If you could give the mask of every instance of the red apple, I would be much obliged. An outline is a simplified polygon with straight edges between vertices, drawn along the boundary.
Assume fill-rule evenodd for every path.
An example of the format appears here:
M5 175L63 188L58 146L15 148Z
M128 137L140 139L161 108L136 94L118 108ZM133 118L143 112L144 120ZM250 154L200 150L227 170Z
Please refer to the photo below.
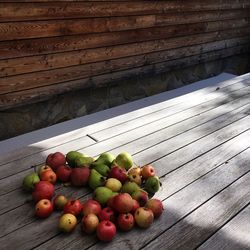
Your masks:
M133 207L133 203L134 203L132 198L131 197L128 193L123 193L116 195L114 199L114 203L113 203L116 210L117 211L120 213L127 213L131 211Z
M134 217L137 225L142 228L147 228L152 224L154 217L152 210L149 209L144 207L139 207L136 211Z
M76 216L80 215L80 214L82 210L82 205L79 200L70 200L72 201L68 201L65 205L63 209L64 214L65 214L69 213L74 215Z
M96 229L99 223L99 219L98 219L97 215L93 214L89 214L87 215L82 218L81 225L82 231L88 234L90 234L96 231Z
M116 195L113 196L109 199L107 203L107 207L109 207L114 211L116 211L114 204L114 199Z
M150 165L146 165L142 167L141 174L144 179L146 179L152 176L155 176L155 168L154 170L153 166Z
M137 200L133 199L133 206L131 212L133 215L137 209L138 207L139 209L140 205Z
M109 173L108 177L110 178L114 178L118 180L122 183L125 183L128 179L128 177L126 173L126 170L117 166L113 167L112 167Z
M68 199L63 195L57 195L54 200L53 202L54 206L55 209L58 210L63 210L63 209L65 205L68 201Z
M49 165L55 172L57 168L58 167L65 164L66 163L66 159L65 155L59 152L55 152L57 153L53 153L49 154L46 160L46 165Z
M47 181L40 181L35 185L34 190L32 194L33 199L37 202L40 200L44 199L48 199L51 200L54 194L54 185Z
M138 201L138 202L140 206L144 206L147 202L149 198L148 197L148 193L146 191L142 190L138 190L136 191L132 194L132 198Z
M145 206L146 207L152 210L153 213L155 218L158 218L162 213L164 209L162 202L158 199L152 199L148 200L148 201Z
M91 199L84 202L84 204L82 206L82 212L84 216L88 215L89 214L93 214L98 215L101 211L101 205L96 201Z
M99 240L107 242L112 240L116 233L116 226L110 221L101 221L97 227L97 236L99 239Z
M43 218L45 218L49 216L53 211L53 206L50 200L46 199L41 199L43 200L38 201L35 207L35 213L38 217Z
M122 231L127 231L131 230L134 226L134 218L132 214L131 213L127 213L125 214L121 214L118 216L117 223L119 227Z
M65 165L62 165L58 167L56 171L56 174L59 180L63 182L68 182L70 179L70 175L71 177L72 170L69 166Z
M115 222L115 214L113 210L109 207L106 207L102 209L98 216L100 221L109 220L113 222Z
M52 170L46 170L48 171L43 171L40 175L40 179L43 181L47 181L53 184L55 184L57 179L57 177L54 171Z
M74 186L86 186L88 184L88 180L90 175L90 169L87 167L82 167L80 168L76 168L72 169L72 172L70 177L71 181Z

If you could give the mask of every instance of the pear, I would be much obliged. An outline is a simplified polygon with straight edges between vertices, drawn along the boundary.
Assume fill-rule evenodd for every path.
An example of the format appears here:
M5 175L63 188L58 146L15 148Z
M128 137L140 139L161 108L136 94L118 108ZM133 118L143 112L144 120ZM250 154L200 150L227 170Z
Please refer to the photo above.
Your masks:
M71 151L69 152L68 152L66 156L66 160L68 163L70 167L76 167L76 159L85 156L81 153L76 151Z
M96 163L92 164L93 169L94 169L102 175L104 176L108 176L110 169L108 166L102 163L94 162Z
M26 176L25 177L23 180L23 188L27 191L32 191L34 188L35 184L39 182L40 180L40 179L37 173L32 173Z
M89 166L93 161L94 163L94 158L90 157L77 157L75 161L76 168L77 167Z
M160 182L158 177L157 176L154 176L150 177L146 180L144 188L146 191L152 194L156 193L159 190L160 186Z
M93 189L96 189L97 187L104 186L105 182L105 180L106 178L99 173L94 169L91 169L91 170L88 182L89 186Z
M111 178L107 179L107 180L105 184L106 187L110 189L114 192L119 192L122 186L122 183L118 180L114 178Z
M129 181L125 183L124 183L121 189L122 194L123 193L127 193L131 195L131 194L140 189L140 188L135 182L131 182Z
M124 169L128 170L133 166L133 162L132 157L129 153L125 152L120 153L118 156L117 156L115 160L116 164L120 166L121 167L126 168Z
M103 206L105 206L109 199L113 196L113 191L106 187L97 187L94 192L93 195L93 199L97 201Z
M114 155L108 152L104 152L106 153L102 153L98 158L96 161L99 163L102 163L110 167L115 158Z

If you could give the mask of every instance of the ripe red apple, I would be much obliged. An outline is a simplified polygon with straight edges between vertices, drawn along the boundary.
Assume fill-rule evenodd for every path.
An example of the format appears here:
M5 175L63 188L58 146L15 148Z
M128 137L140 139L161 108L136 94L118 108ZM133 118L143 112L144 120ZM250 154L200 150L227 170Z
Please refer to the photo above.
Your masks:
M34 192L33 190L32 196L36 203L37 202L43 199L47 199L51 200L54 194L54 185L47 181L41 181L37 183L36 184L34 188Z
M118 180L122 183L125 183L128 179L128 177L126 173L126 170L117 166L113 167L112 167L109 173L108 177L110 178L114 178Z
M57 195L54 200L53 202L54 204L54 208L57 210L63 210L63 209L65 205L68 201L68 199L63 195Z
M59 152L55 152L57 153L53 153L49 154L46 160L46 165L49 165L55 172L57 168L58 167L65 164L66 163L66 159L65 155Z
M147 228L152 224L154 217L152 210L149 209L144 207L139 207L136 211L134 217L137 225L142 228Z
M64 214L60 217L59 222L59 229L64 232L68 232L66 233L72 232L75 228L77 224L77 219L73 214L67 213L69 214Z
M70 200L72 201L68 201L65 205L63 209L64 214L65 214L69 213L74 215L76 216L80 215L80 214L82 210L82 205L79 200Z
M64 182L68 182L70 179L70 175L71 177L72 170L69 166L65 165L62 165L58 167L56 171L57 178L61 181Z
M90 234L96 231L96 229L99 223L99 220L97 216L98 215L92 214L91 213L87 215L82 218L81 225L82 231L88 234Z
M53 184L55 184L57 179L57 177L54 171L52 170L46 170L48 171L43 171L40 175L40 179L43 181L47 181Z
M93 214L98 215L101 211L101 205L96 201L91 199L84 202L84 204L82 206L82 212L84 216L88 215L89 214Z
M135 191L132 195L132 198L138 201L138 202L140 206L144 206L147 202L149 198L148 197L148 193L145 191L140 189L140 190Z
M137 209L138 207L139 209L140 205L137 200L133 199L133 206L131 212L133 215Z
M90 175L90 169L87 167L82 167L80 168L76 168L72 169L72 172L70 177L71 181L74 186L86 186L88 184L88 180Z
M122 231L127 231L131 230L134 226L134 218L132 214L131 213L128 213L124 214L120 214L118 217L117 223L119 227Z
M152 176L155 176L155 168L154 170L153 166L150 165L146 165L142 167L141 174L144 179L146 179Z
M114 222L115 222L115 214L113 210L109 207L106 207L102 209L98 216L100 221L108 220Z
M110 221L101 221L97 227L97 237L102 241L103 241L107 242L112 240L116 233L116 226Z
M116 195L113 196L109 199L107 203L107 207L109 207L114 211L116 211L114 204L114 199Z
M120 213L127 213L131 211L133 207L133 203L134 203L132 198L131 197L128 193L121 193L117 195L116 195L114 199L114 203L113 203L115 207L116 211L118 211Z
M35 213L38 217L43 218L45 218L49 216L53 211L53 206L50 200L46 199L41 199L43 200L38 201L36 205L35 206Z
M148 201L145 206L146 207L152 210L153 213L155 218L158 218L162 213L164 209L162 202L158 199L152 199L148 200Z

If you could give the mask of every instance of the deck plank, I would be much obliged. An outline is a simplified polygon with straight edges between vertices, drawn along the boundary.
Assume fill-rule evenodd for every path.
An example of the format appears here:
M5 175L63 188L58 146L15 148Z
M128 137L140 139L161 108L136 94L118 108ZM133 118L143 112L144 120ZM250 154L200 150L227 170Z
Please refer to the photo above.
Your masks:
M211 249L216 250L222 249L233 250L238 249L245 250L250 249L250 224L249 220L250 216L250 205L249 205L244 209L230 221L218 231L210 238L203 244L197 249L200 250L207 250Z
M36 153L41 151L67 142L97 131L107 128L112 124L114 125L125 122L129 119L133 119L143 114L147 114L160 109L162 107L168 107L183 102L184 99L191 99L198 95L202 95L214 91L217 87L222 88L229 86L241 81L248 80L248 75L241 76L231 79L233 75L221 74L220 76L199 82L174 90L159 94L113 108L95 113L81 118L77 118L70 121L59 124L33 132L0 142L1 155L0 156L1 164L6 163L15 159L19 159L28 155ZM222 81L221 79L230 79L226 81Z
M188 216L158 237L143 249L194 249L207 239L218 229L246 206L250 201L250 172L232 185L200 207ZM235 249L241 249L239 245ZM247 235L245 240L249 239L249 234L247 239Z

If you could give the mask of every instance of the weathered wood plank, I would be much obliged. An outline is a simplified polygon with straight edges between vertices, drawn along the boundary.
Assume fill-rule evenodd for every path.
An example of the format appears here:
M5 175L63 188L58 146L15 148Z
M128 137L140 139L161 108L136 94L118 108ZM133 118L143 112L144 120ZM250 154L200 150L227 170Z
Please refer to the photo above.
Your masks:
M188 216L158 237L145 247L144 249L160 249L163 247L166 249L187 249L185 248L193 249L200 245L205 240L208 238L217 230L222 226L250 202L250 174L248 173L239 180L233 184L193 212ZM249 236L245 235L245 240L249 240ZM235 249L242 249L239 244ZM235 241L232 237L231 242ZM243 180L242 184L238 184ZM237 235L237 230L234 234ZM222 178L225 178L225 174ZM198 190L196 192L197 195Z
M125 80L134 77L151 74L157 74L168 71L173 69L177 69L193 65L200 63L207 62L213 60L220 59L234 55L245 53L249 53L249 48L247 44L244 48L240 46L219 51L214 51L203 54L196 55L179 59L172 60L168 61L145 66L141 67L137 67L126 70L114 72L89 78L82 79L65 82L58 84L54 84L49 86L36 88L28 90L15 92L2 95L0 95L0 110L4 110L16 106L33 103L36 101L43 101L48 99L52 97L52 96L79 89L84 89L90 87L99 87L106 86L107 83L112 83L113 81L117 81L121 79Z
M210 112L203 115L205 120L203 122L208 121L219 115L225 114L226 110L231 111L244 105L249 101L248 98L249 87L243 88L239 85L240 90L233 92L233 97L230 97L222 91L226 91L226 87L209 95L205 98L201 96L199 99L190 100L188 105L184 104L177 106L174 110L170 108L159 112L165 115L165 119L159 119L158 115L155 118L156 123L153 123L154 119L153 119L147 125L146 123L143 130L139 123L137 128L133 127L135 122L130 123L131 131L129 131L129 126L127 126L128 132L122 134L116 137L100 142L94 143L85 137L79 138L60 145L26 157L25 158L16 160L0 166L1 170L1 179L27 169L31 166L42 164L46 158L47 155L52 152L59 151L66 153L71 150L80 150L92 156L96 156L103 152L115 148L117 144L125 147L129 146L131 141L142 139L146 136L153 139L154 143L158 140L154 136L154 131L158 133L160 138L165 138L164 131L171 129L171 125L175 124L182 121L188 126L192 127L201 124L202 118L197 119L194 114L196 112L201 113L212 109ZM237 99L241 97L240 101L222 108L214 111L213 109L220 105ZM187 130L184 125L179 125L179 133ZM174 116L169 119L169 117L179 111L184 111L181 115ZM176 127L171 133L174 137L178 131ZM194 116L190 121L190 119L186 121L184 120L188 118ZM229 85L228 89L230 94L230 86ZM202 102L204 106L199 106ZM18 170L16 167L18 162ZM193 122L195 120L195 125ZM168 133L170 136L170 131Z
M209 11L196 13L195 15L193 12L175 13L170 13L163 15L148 15L140 16L118 17L82 19L62 20L53 20L30 22L29 21L23 22L16 22L0 23L0 40L2 41L6 40L35 38L59 36L82 34L89 33L110 32L142 28L147 28L155 26L160 26L181 24L188 23L194 23L219 20L218 21L229 19L239 19L245 17L249 17L249 11L246 9L237 10Z
M250 248L250 237L248 237L250 234L250 225L249 221L250 215L250 207L249 205L244 209L237 215L210 238L198 248L199 250L212 249L216 250L221 249L226 249L230 250L239 249L246 250Z
M227 31L224 37L221 33L218 37L218 32L213 32L192 36L182 37L151 41L147 42L135 43L124 45L119 45L101 48L76 51L54 54L39 56L35 56L2 60L0 60L0 77L9 76L26 73L72 66L96 62L130 56L138 55L140 54L179 48L186 46L191 46L201 44L214 42L214 45L217 41L219 48L223 42L225 46L230 47L234 44L238 44L238 45L246 43L250 41L250 36L236 37L232 38L234 34L229 34Z
M245 39L242 41L236 40L225 42L215 42L199 45L190 46L188 50L185 48L181 48L145 54L129 57L114 59L107 61L92 63L60 69L54 69L47 71L36 72L28 74L0 78L0 94L1 94L44 86L50 85L62 82L72 81L76 79L80 79L113 72L129 69L135 67L140 67L144 65L148 65L163 62L194 55L200 55L201 53L205 54L210 52L217 53L226 53L227 50L236 51L240 48L249 48L249 39Z
M219 2L214 0L199 1L199 2L193 0L183 3L183 1L169 1L165 2L161 1L147 2L136 1L130 2L99 2L98 4L89 2L73 2L65 3L61 2L53 3L4 3L0 4L2 12L0 16L0 21L25 20L39 20L75 18L88 17L122 16L127 15L139 15L146 14L167 13L173 11L181 12L182 11L190 11L213 10L231 9L250 8L250 3L246 0L241 0L237 2L230 0L226 2L222 1Z
M243 85L249 76L249 74L242 75L225 81L226 77L232 77L226 74L222 74L187 86L184 86L178 89L172 90L129 103L116 107L79 118L33 132L0 142L1 153L0 158L1 165L5 164L12 161L23 158L29 155L40 152L44 150L78 138L84 136L89 133L99 131L108 128L111 124L114 126L136 118L156 111L164 108L168 108L181 103L185 100L187 102L200 96L212 92L217 88L223 89L223 88L234 84L241 81ZM81 127L83 123L85 127Z
M127 146L132 144L133 148L130 152L131 154L135 154L134 158L136 163L145 161L149 159L153 161L163 157L168 154L197 140L201 137L208 135L214 132L219 129L223 129L219 131L221 134L225 125L225 131L230 130L230 137L234 133L239 134L238 130L245 131L248 127L247 120L249 123L249 116L244 112L250 108L248 107L241 110L235 110L224 115L214 119L216 123L213 120L204 124L200 126L200 129L196 128L188 130L184 133L174 137L170 135L166 140L159 144L165 148L156 152L155 148L158 148L157 141L161 141L166 135L164 130L155 133L154 140L151 138L152 134L133 142L126 145L123 145L116 140L111 143L111 144L104 141L106 143L96 144L94 148L92 147L85 148L85 149L81 151L91 155L105 151L110 147L114 148L116 144L116 149L110 151L115 153L117 150L120 154L121 150L126 150ZM3 201L0 205L0 213L3 213L18 206L23 204L25 200L20 196L16 194L21 192L17 190L2 196L1 197ZM212 144L205 144L203 150L205 150L207 145L208 149ZM18 201L13 197L18 196ZM233 132L229 129L233 126ZM174 129L172 129L172 133L176 133ZM15 204L11 204L13 200L15 200ZM142 152L146 152L147 156ZM151 150L148 149L151 145ZM143 138L143 145L141 142ZM171 133L171 130L167 132ZM180 142L180 137L181 139L181 145ZM226 135L223 136L226 138ZM150 138L150 141L147 139Z
M189 162L183 167L169 174L161 180L164 184L165 189L170 193L174 193L187 185L195 179L210 171L217 166L222 164L242 151L246 148L250 146L249 142L247 139L250 134L249 130L244 133L231 139L223 144L218 146L214 144L214 149L202 155L197 159L197 144L196 142L192 144L193 150L191 151L193 155L186 154L190 159L194 158L194 161ZM2 230L2 234L0 234L0 237L25 225L35 220L33 216L33 212L30 212L26 218L25 222L20 218L19 214L23 214L24 209L29 209L30 204L28 204L21 207L8 212L0 217L0 222ZM164 175L176 168L176 169L184 164L177 163L177 161L171 161L171 168L168 164L166 167L165 162L170 162L165 158L169 158L167 157L162 159L157 162L153 163L159 176ZM182 159L179 155L183 155L181 151L179 152L175 152L170 155L175 159ZM56 241L59 241L60 237L55 238L49 243L50 245ZM10 223L5 220L6 216L12 220L12 223ZM190 152L190 145L183 148ZM184 181L179 182L175 182L176 179L180 179ZM161 166L160 162L165 165L165 168ZM75 193L73 197L77 197ZM187 157L185 160L188 162ZM64 192L69 190L65 189ZM235 145L239 145L236 148ZM79 195L83 195L80 192ZM158 198L162 198L159 195ZM196 167L198 164L199 168Z
M116 248L125 249L138 249L155 238L157 236L176 223L191 212L225 188L228 187L226 192L227 195L232 194L231 198L236 199L233 201L241 201L239 204L241 207L245 205L249 199L249 182L250 178L248 163L249 165L249 150L239 155L230 161L228 165L224 165L207 174L173 195L164 188L160 191L165 193L165 197L171 196L163 201L165 210L161 217L153 223L148 231L136 229L132 230L129 234L120 233L108 244L100 242L88 249L118 249ZM73 241L69 242L66 240L62 241L62 246L58 241L58 245L56 244L57 240L52 239L53 246L66 249L76 249L84 246L84 240L78 235ZM50 246L50 240L43 245L39 246L41 250L44 246ZM236 193L239 188L239 193L239 197ZM175 185L176 181L171 184ZM163 245L166 241L164 238ZM225 170L228 173L225 175ZM166 249L164 245L163 249Z
M92 34L69 36L57 37L38 39L15 40L11 41L4 41L0 43L0 59L4 59L35 55L62 52L82 49L102 47L115 45L128 44L138 42L152 41L158 39L166 39L180 36L184 36L216 31L223 31L223 33L227 32L232 33L237 37L237 31L239 36L242 36L242 34L249 35L249 31L247 34L249 20L247 19L237 19L235 20L227 20L223 21L188 24L174 25L166 27L157 27L142 29L138 29L126 31L121 31L96 34ZM243 27L247 30L237 30ZM237 29L236 31L232 31L232 27Z

